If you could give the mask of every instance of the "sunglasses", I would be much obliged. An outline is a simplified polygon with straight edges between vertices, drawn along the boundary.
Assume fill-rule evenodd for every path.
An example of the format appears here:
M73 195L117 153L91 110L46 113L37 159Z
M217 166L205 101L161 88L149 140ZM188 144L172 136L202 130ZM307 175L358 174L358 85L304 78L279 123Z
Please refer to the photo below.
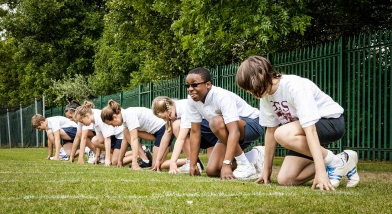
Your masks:
M203 81L205 82L195 83L189 84L185 84L185 86L187 89L191 87L194 88L196 88L198 85L203 84L209 82L207 81Z

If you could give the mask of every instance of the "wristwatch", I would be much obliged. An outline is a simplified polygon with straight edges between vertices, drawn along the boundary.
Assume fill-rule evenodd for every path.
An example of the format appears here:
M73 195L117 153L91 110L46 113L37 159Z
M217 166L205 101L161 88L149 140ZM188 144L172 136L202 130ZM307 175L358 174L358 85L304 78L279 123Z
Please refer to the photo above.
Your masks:
M229 165L232 165L232 162L229 160L225 160L224 159L223 164Z

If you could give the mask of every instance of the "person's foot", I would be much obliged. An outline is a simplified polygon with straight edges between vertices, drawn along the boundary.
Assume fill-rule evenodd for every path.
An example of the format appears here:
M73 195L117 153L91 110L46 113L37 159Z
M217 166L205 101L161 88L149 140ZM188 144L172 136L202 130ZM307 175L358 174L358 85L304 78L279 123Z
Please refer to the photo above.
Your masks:
M347 179L348 177L348 182L346 186L347 187L356 187L360 180L357 170L358 157L357 152L356 152L352 150L344 150L344 152L348 154L348 158L347 162L348 168L348 172L346 173Z
M345 152L343 152L337 155L338 157L339 155L341 162L342 163L338 166L326 166L326 169L328 176L329 179L334 188L337 188L342 178L342 177L346 175L348 171L348 167L347 160L349 159L349 155Z
M104 164L105 162L105 155L104 154L100 154L99 161L99 163Z
M147 163L141 159L138 160L138 165L142 168L151 168L152 166L152 162L151 161L148 163ZM132 165L129 165L129 168L132 168Z
M186 164L185 164L177 169L180 171L178 172L183 173L189 173L190 171L190 161L188 160L186 160ZM198 168L200 173L202 173L202 169L201 164L200 165L201 161L199 164L199 160L198 159L197 166Z
M150 151L146 146L145 149L143 145L143 147L144 151L150 163L152 163L152 155Z
M260 177L263 171L264 165L264 161L265 147L263 146L255 146L257 147L253 147L253 149L257 150L258 153L256 161L254 164L256 171L256 172L258 175Z
M237 167L233 172L233 174L236 178L241 180L256 179L259 177L253 164L252 164L248 162L248 164L244 164L240 161L237 161Z
M90 150L88 154L88 163L93 164L95 159L95 153L94 155L93 151Z

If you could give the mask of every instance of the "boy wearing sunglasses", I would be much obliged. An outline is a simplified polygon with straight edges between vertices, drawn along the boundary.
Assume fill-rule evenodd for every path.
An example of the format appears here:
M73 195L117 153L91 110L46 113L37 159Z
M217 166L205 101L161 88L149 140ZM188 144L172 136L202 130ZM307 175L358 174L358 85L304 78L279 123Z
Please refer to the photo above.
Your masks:
M211 130L216 136L219 139L212 151L209 160L206 171L207 175L211 177L219 177L222 179L256 179L261 173L263 169L264 157L264 147L258 146L246 154L242 151L249 146L252 142L259 139L264 134L264 128L259 123L259 110L252 107L236 94L221 88L212 85L210 72L204 68L195 68L188 73L185 85L188 93L187 116L187 121L191 122L190 141L191 154L190 163L190 175L201 175L196 165L200 146L201 126L202 119L206 119L209 123Z

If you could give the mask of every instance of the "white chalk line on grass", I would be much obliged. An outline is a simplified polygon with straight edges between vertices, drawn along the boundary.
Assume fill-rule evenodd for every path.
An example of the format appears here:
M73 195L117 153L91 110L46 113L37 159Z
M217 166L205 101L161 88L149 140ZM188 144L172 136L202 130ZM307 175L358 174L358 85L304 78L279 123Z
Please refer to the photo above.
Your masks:
M4 201L6 200L10 201L15 200L30 200L45 199L49 200L68 199L91 199L95 200L104 199L155 199L167 198L172 197L172 198L191 197L236 197L240 196L251 197L276 197L289 196L289 197L301 195L307 195L305 194L298 194L290 192L289 193L285 192L272 192L268 193L262 192L240 193L209 192L207 193L183 193L169 192L165 192L161 194L145 195L140 195L118 196L102 196L76 195L29 195L18 197L7 197L9 198L1 197L0 201ZM319 192L319 194L326 194L349 195L359 195L358 193L346 192Z

